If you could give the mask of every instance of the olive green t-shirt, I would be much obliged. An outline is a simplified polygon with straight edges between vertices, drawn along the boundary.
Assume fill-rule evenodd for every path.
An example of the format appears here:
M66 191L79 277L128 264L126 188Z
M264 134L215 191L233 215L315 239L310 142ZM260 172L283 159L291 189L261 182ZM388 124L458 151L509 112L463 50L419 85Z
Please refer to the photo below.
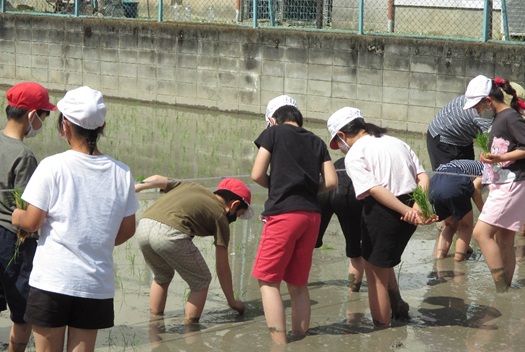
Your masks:
M160 197L150 208L145 211L143 218L148 218L162 223L172 227L186 234L197 236L214 236L214 245L228 246L230 235L229 223L225 215L223 206L220 201L216 198L215 194L201 185L193 182L177 182L168 184L165 194Z

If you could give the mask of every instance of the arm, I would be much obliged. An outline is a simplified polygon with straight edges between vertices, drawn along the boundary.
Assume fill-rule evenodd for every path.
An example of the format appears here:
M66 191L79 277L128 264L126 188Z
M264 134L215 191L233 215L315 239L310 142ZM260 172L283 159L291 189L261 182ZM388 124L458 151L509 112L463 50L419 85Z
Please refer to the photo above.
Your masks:
M13 226L21 228L29 233L33 233L38 231L41 227L46 217L47 213L36 207L30 204L29 204L26 210L19 209L15 209L12 215L12 222Z
M474 191L472 195L472 198L478 210L481 212L484 204L484 202L482 198L481 187L482 189L482 179L483 178L479 177L473 180L474 187Z
M226 297L229 306L240 314L244 314L245 307L243 302L235 299L233 290L232 277L228 259L228 252L226 247L220 245L216 245L216 269L220 285Z
M134 213L133 215L126 217L124 217L121 223L119 230L115 239L115 246L122 244L132 237L134 235L136 226L135 215Z
M389 208L399 213L403 216L412 210L412 208L401 202L396 196L383 186L373 186L369 191L370 195L371 196L380 203Z
M263 147L260 147L257 154L252 170L251 176L254 181L261 186L265 188L269 188L269 177L267 173L271 158L271 154L268 150Z
M493 153L482 154L480 157L480 161L491 164L517 160L525 158L525 150L514 150L512 151L507 153L501 154L491 154Z
M326 192L337 187L338 185L338 180L337 173L334 166L333 162L330 160L323 163L321 172L322 176L322 180L319 186L318 193Z
M139 192L143 190L155 188L159 188L165 191L168 185L169 178L165 176L158 175L154 175L145 179L141 182L135 184L135 192ZM167 182L162 182L165 181Z

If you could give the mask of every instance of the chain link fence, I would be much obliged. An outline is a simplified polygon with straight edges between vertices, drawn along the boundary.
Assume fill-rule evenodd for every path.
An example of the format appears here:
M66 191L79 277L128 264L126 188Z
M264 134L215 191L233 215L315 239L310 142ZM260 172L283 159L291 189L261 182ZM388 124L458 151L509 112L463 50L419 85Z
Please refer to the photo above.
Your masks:
M522 41L525 37L525 0L255 0L83 0L0 0L2 12L29 12L81 16L116 17L160 21L218 23L246 25L260 27L273 26L345 31L363 34L365 33L407 35L429 37L507 40ZM486 3L489 10L485 11Z

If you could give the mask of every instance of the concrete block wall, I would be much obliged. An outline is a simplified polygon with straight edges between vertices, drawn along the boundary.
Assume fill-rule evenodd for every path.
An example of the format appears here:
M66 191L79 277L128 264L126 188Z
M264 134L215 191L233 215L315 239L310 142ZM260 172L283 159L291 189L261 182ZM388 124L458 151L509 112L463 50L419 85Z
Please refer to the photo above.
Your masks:
M361 108L368 121L399 130L424 132L437 111L449 100L463 93L469 80L478 74L506 77L521 84L525 79L525 46L438 40L431 40L278 29L258 29L236 26L145 22L141 21L0 14L0 84L8 85L27 80L38 81L49 89L62 92L81 85L87 85L100 90L107 96L151 102L165 103L242 114L264 114L266 103L276 95L288 94L296 98L304 117L325 120L336 110L347 105Z

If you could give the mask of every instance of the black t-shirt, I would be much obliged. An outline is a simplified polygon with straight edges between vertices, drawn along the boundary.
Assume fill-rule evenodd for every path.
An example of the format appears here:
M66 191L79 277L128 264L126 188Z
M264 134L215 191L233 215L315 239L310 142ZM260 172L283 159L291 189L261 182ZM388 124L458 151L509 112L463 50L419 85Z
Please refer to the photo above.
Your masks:
M331 159L324 141L319 137L303 128L288 124L282 124L265 129L255 141L257 147L263 147L271 153L269 194L262 215L275 215L293 211L304 211L321 212L317 199L317 195L322 164Z
M514 109L510 108L499 112L494 119L489 135L491 148L491 153L498 154L502 154L516 150L525 150L525 119L517 112ZM514 180L516 181L525 179L525 159L521 159L506 163L501 163L501 169L509 169L515 176Z

